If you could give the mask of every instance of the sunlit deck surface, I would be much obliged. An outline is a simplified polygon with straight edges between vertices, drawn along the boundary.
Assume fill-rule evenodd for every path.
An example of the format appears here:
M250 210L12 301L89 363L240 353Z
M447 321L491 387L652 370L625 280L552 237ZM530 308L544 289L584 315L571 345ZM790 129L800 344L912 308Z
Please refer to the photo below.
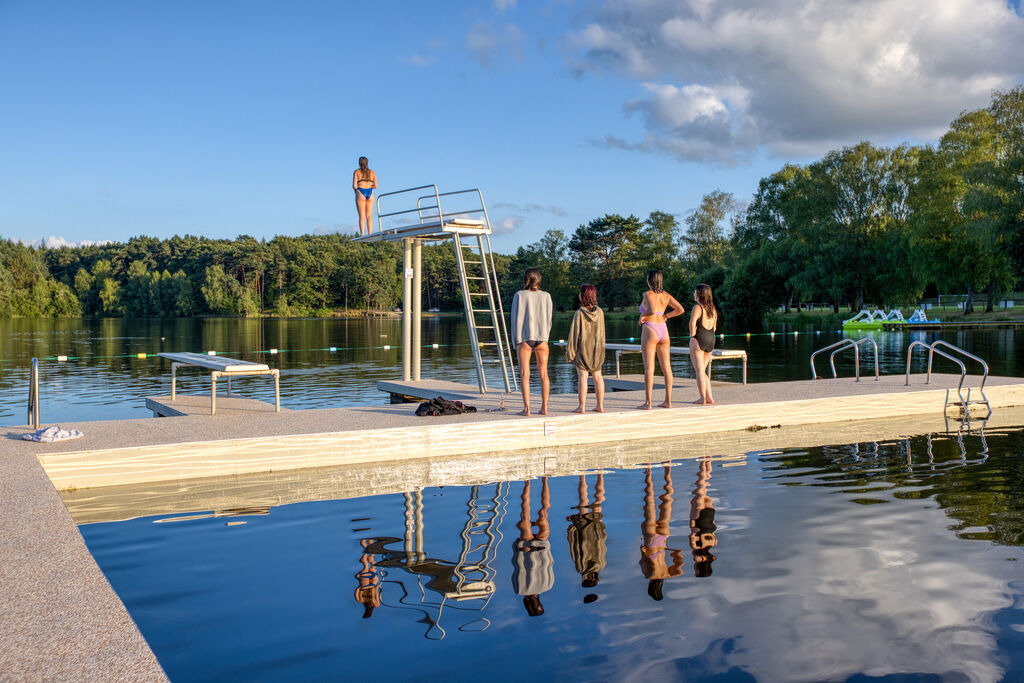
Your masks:
M159 665L92 558L57 490L90 521L180 509L182 493L195 496L188 505L228 514L239 507L281 504L301 499L370 495L440 482L526 478L541 474L705 455L740 454L753 448L891 437L905 430L942 430L946 388L955 387L959 376L934 375L930 386L917 374L908 388L902 375L871 378L743 384L715 381L716 406L686 404L697 395L692 378L676 382L675 409L635 410L644 395L638 391L608 392L605 414L575 415L576 395L552 395L549 416L518 417L519 396L505 393L505 412L486 412L499 407L504 394L495 390L481 396L475 387L442 381L380 382L381 391L411 396L446 396L478 406L480 413L446 417L415 417L413 403L273 413L246 402L245 409L177 417L61 424L84 431L82 439L43 445L20 440L27 427L7 427L0 448L0 575L4 589L0 627L0 671L14 678L163 678ZM1004 409L1024 405L1024 378L990 377L985 390L995 411L992 420L1021 420L1020 412ZM181 397L189 412L200 413L209 397ZM540 409L539 395L532 397L533 409Z

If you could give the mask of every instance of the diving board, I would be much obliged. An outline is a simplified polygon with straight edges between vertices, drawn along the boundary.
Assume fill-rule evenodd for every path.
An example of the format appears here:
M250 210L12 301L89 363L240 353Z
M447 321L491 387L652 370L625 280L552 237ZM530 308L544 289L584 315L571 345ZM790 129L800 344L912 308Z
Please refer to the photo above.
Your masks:
M266 364L205 354L181 352L182 353L160 353L159 356L171 360L171 402L176 402L176 385L177 371L179 367L192 366L211 370L211 394L210 415L216 414L216 394L217 378L226 377L228 381L228 390L230 394L230 381L232 377L268 375L273 376L275 384L275 412L280 412L279 370L271 368Z

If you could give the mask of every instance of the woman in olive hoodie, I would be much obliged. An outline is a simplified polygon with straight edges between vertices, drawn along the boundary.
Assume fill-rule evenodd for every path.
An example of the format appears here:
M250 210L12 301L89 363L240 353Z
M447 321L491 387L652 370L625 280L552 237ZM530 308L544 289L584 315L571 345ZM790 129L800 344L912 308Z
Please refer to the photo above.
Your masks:
M580 289L580 307L574 314L567 341L566 356L567 360L576 366L579 386L579 407L572 412L584 414L588 386L587 379L588 373L593 375L597 402L595 412L603 413L604 387L601 371L605 358L605 323L602 309L597 306L597 289L591 284L584 284Z

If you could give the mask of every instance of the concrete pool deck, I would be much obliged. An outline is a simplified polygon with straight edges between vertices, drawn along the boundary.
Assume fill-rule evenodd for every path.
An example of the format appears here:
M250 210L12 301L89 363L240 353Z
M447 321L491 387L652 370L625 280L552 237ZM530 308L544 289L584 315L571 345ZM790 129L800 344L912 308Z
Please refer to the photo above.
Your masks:
M63 424L84 431L85 437L68 443L40 444L16 441L28 428L7 428L7 439L0 439L0 453L13 452L36 455L58 490L87 488L428 457L440 457L651 438L663 438L781 426L885 418L943 412L947 387L955 386L960 376L934 375L931 385L924 384L924 375L915 375L907 388L902 374L855 382L852 378L747 384L714 382L716 406L699 406L683 402L696 396L693 379L683 380L676 390L674 409L636 410L644 395L637 391L608 392L604 414L575 415L576 395L552 395L549 416L518 417L519 396L507 394L505 412L486 412L499 406L502 393L478 394L474 387L442 381L380 382L381 391L455 397L479 407L479 413L445 417L417 417L411 404L273 412L240 411L231 415L210 415ZM990 377L985 390L993 408L1024 405L1024 378ZM539 396L532 397L533 410L539 409Z
M564 473L598 465L577 452L587 444L601 444L622 455L619 464L697 456L733 440L732 450L753 444L796 439L794 429L805 429L823 444L832 433L850 441L869 438L868 420L896 421L890 430L924 417L940 428L947 387L955 386L959 376L934 375L930 386L917 374L907 388L902 375L857 381L847 379L756 384L713 383L718 405L710 407L683 403L696 395L692 378L677 383L675 409L635 410L643 392L608 392L605 414L574 415L575 395L552 395L549 417L518 417L518 395L506 395L506 412L482 412L500 405L501 392L479 395L474 388L447 382L381 383L382 390L426 392L466 400L482 410L475 414L445 417L415 417L411 403L273 413L253 410L227 414L61 424L86 433L77 441L42 444L19 440L28 427L7 427L0 443L0 579L4 588L0 604L0 677L82 679L163 679L160 666L90 554L57 490L62 488L69 501L120 493L109 487L129 486L121 491L137 498L152 488L208 490L210 477L256 477L300 481L289 494L277 494L279 501L294 502L307 494L311 479L299 470L376 464L362 480L368 492L384 492L406 485L426 472L449 479L461 466L452 456L467 456L465 467L483 463L473 476L536 476L537 472ZM985 390L995 411L1024 404L1024 378L990 377ZM321 496L343 496L351 492L352 470L331 481L346 481L345 487L319 486ZM633 440L663 445L672 439L675 446L648 453ZM530 451L502 458L486 457L499 451ZM700 434L701 448L680 438ZM205 509L231 505L225 498ZM388 479L395 470L406 473L405 478Z

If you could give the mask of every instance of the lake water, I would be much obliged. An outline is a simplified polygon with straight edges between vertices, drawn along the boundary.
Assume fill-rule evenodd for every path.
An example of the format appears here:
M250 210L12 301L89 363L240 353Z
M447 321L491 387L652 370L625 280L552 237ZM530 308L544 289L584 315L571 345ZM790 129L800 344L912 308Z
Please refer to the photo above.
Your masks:
M148 417L143 398L169 393L170 362L152 355L164 351L215 351L223 355L264 362L281 369L282 405L293 409L347 406L382 402L386 397L375 389L377 380L401 377L401 319L200 319L127 319L0 320L0 425L25 424L29 363L33 356L41 358L41 415L44 422L73 421ZM751 330L726 329L719 347L747 349L750 358L749 381L810 379L809 353L844 336L835 329L810 326L774 325ZM466 327L461 317L426 318L423 333L423 377L476 383ZM1024 338L1013 329L942 332L942 338L986 358L993 374L1024 375ZM882 373L905 372L905 349L912 339L932 340L936 333L875 332L856 335L872 337L879 343ZM575 391L575 372L554 350L550 368L554 392ZM234 390L245 396L273 401L273 384L259 377L234 382ZM209 373L183 370L180 389L189 394L209 391ZM623 341L640 334L634 320L608 321L608 339ZM721 362L715 364L715 377L740 380L740 365ZM639 354L623 357L623 373L643 372ZM688 358L675 355L673 365L675 374L693 377ZM565 337L571 318L562 315L555 320L551 338ZM674 342L685 343L684 322L669 321ZM852 375L852 353L838 358L839 372ZM489 372L494 387L500 382L497 370ZM821 357L818 371L827 371L827 358ZM924 354L917 355L916 367L924 368ZM953 368L938 358L935 369ZM67 362L57 362L56 356L69 356ZM276 347L278 355L265 353Z
M1024 680L1024 427L846 445L750 452L741 460L697 460L477 486L441 486L371 497L290 504L218 517L203 509L79 527L87 544L173 681L255 680L396 680L979 681ZM664 443L668 453L686 445Z

